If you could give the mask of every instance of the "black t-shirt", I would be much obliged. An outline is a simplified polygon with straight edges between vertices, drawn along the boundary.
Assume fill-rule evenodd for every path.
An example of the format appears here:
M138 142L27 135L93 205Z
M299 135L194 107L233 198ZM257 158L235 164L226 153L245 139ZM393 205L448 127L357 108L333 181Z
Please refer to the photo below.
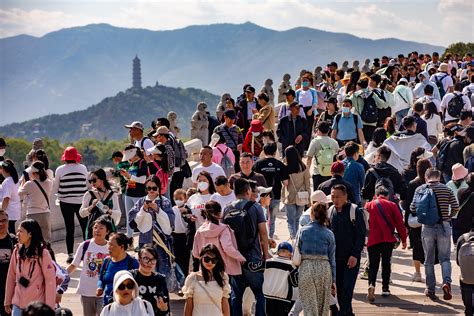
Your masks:
M139 287L139 296L143 299L151 303L153 307L155 315L164 316L169 314L169 310L165 312L159 310L157 306L157 301L155 300L159 297L162 297L164 301L169 303L169 295L166 284L166 279L164 275L156 273L150 276L144 276L137 270L131 270L132 274Z
M141 183L138 183L130 179L127 183L126 195L132 197L144 197L146 194L145 185ZM145 160L142 159L132 163L128 170L129 173L134 176L139 177L143 176L148 177L148 166Z
M272 199L281 199L282 181L290 179L289 178L287 167L280 161L275 158L265 158L255 162L253 169L256 172L262 174L265 178L267 186L272 187Z
M3 302L4 298L5 291L6 277L8 273L9 264L14 247L17 242L16 237L12 236L14 235L7 234L6 238L0 239L0 274L2 277L0 283L0 301Z

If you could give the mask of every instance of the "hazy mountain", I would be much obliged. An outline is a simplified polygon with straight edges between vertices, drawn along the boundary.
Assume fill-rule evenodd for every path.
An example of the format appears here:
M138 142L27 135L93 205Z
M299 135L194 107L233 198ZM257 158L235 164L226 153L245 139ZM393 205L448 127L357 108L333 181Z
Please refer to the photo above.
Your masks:
M46 137L57 139L62 143L73 141L83 138L109 139L118 140L126 138L128 132L123 126L137 120L142 122L146 129L151 129L151 121L159 117L165 117L170 109L178 113L178 125L182 131L182 136L190 136L190 118L196 109L197 102L203 101L213 108L220 98L205 91L191 88L187 89L165 87L160 85L139 90L131 89L119 93L115 96L106 98L99 103L84 110L59 115L59 114L50 115L20 123L15 123L0 127L0 135L25 138L31 140L37 137Z
M55 113L63 113L83 109L107 96L113 95L130 87L132 79L132 60L137 54L141 60L143 85L155 85L156 81L167 86L200 88L219 95L225 92L240 94L242 84L250 82L259 90L266 78L273 78L275 92L285 72L292 74L294 81L301 68L313 70L318 65L324 65L333 60L340 63L344 60L364 59L414 51L424 52L443 51L442 47L393 39L372 40L360 38L347 34L328 32L302 27L284 31L275 31L250 23L236 25L232 24L219 24L204 26L193 26L171 31L159 31L119 28L104 24L98 24L59 30L39 38L24 35L0 39L0 125Z

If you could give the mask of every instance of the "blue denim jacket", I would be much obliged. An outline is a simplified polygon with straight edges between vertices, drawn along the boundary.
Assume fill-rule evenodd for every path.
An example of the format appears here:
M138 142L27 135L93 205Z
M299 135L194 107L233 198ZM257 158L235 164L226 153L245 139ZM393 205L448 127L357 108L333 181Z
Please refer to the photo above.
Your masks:
M329 260L331 266L333 282L335 282L336 278L335 248L335 240L334 235L332 231L316 222L312 222L301 228L300 229L298 236L297 244L299 248L301 255L310 255L327 256Z

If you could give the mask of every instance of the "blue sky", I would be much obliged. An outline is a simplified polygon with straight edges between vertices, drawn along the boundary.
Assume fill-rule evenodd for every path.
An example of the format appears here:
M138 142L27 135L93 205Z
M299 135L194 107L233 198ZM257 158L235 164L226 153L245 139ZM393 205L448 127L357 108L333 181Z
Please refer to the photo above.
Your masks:
M474 0L406 0L324 1L236 0L196 1L186 0L179 1L123 0L102 0L98 1L86 0L0 0L0 38L23 34L38 36L66 27L78 26L94 23L108 23L116 26L157 30L169 30L197 24L230 23L242 23L248 21L276 30L284 30L299 26L303 26L330 31L350 33L362 37L376 39L391 37L446 46L453 42L474 40Z

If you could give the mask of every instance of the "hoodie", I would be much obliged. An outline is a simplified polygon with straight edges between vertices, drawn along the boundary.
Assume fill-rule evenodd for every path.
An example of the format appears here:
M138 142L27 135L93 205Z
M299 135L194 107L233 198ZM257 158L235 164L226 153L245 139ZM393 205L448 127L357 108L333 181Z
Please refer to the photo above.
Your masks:
M395 193L399 193L401 201L405 199L407 188L407 186L404 179L395 167L386 162L380 162L372 167L377 172L380 177L384 177L388 178L392 181ZM372 200L375 194L375 188L376 178L369 168L366 174L364 185L362 189L362 198L368 200Z
M229 275L238 275L242 274L240 262L246 261L245 257L238 251L237 244L234 233L229 226L221 223L217 225L206 220L198 229L194 238L192 253L194 258L199 258L200 250L207 244L213 244L218 248L223 258L225 265L225 272Z
M400 173L409 165L410 161L411 154L414 149L418 147L424 148L427 152L431 152L431 146L423 135L419 133L398 133L393 135L389 138L384 141L383 145L391 149L392 152L388 161L388 163L396 168Z
M423 71L417 75L418 79L420 79L420 82L416 84L415 89L414 87L413 93L415 98L420 98L424 96L424 89L427 85L431 85L434 89L433 93L433 97L439 101L441 101L441 100L438 88L435 83L429 80L430 79L430 75L427 71ZM425 77L422 81L421 76Z

